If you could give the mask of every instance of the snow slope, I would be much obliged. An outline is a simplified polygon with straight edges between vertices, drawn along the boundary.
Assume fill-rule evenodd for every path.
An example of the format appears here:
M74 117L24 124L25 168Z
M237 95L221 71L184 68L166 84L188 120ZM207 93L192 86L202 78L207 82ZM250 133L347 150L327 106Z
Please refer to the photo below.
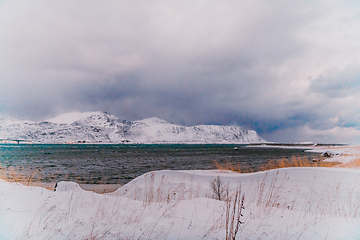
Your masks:
M55 192L38 187L29 187L0 180L0 239L226 239L226 200L214 200L210 185L213 180L219 177L223 187L229 189L232 207L236 190L241 186L241 197L245 192L243 215L240 219L242 223L235 239L360 239L360 184L360 170L350 169L318 168L284 168L284 169L253 173L241 174L228 171L213 170L205 171L160 171L144 174L110 194L98 194L83 190L74 182L60 182Z
M191 143L244 143L265 142L255 131L242 129L241 127L227 126L203 125L188 127L172 124L158 118L152 118L136 121L121 120L110 114L105 112L93 112L79 113L75 112L61 115L55 118L46 121L36 122L14 120L4 119L0 119L0 139L18 139L36 142L51 143L77 142L106 143L117 143L121 142L142 143L170 142Z

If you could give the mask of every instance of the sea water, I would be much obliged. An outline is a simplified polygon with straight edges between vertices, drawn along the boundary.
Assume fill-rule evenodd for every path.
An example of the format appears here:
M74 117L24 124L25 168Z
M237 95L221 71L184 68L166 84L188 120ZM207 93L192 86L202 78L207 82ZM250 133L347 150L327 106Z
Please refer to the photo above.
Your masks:
M239 164L249 166L256 170L270 160L289 159L294 156L311 159L318 158L319 154L306 152L302 149L257 147L235 144L0 144L0 162L3 169L12 169L29 174L36 173L41 175L42 181L49 182L57 182L63 180L89 184L124 184L149 171L169 169L174 170L216 169L216 162L220 164L229 163L235 165Z

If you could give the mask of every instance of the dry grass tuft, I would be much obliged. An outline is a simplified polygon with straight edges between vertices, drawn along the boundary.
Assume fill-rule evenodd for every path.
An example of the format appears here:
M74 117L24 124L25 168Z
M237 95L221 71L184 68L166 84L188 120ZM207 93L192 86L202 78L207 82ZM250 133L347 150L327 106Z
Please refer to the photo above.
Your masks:
M236 164L237 165L228 162L222 163L224 164L219 163L216 161L214 161L215 165L218 170L230 170L235 172L244 173L255 172L254 168L248 165Z
M9 182L14 182L22 184L26 186L34 186L43 187L49 190L53 190L54 188L55 183L51 182L45 182L42 175L41 170L27 170L26 168L16 167L11 166L7 167L0 164L0 179L2 179Z
M342 163L336 166L336 167L343 168L347 168L360 169L360 158L358 158L356 159L346 163Z
M26 186L32 186L41 187L45 188L49 190L54 190L56 182L63 181L73 181L79 184L81 188L87 191L91 191L102 194L105 193L109 193L117 190L122 184L119 183L115 184L108 184L104 183L96 184L91 184L83 183L86 179L82 177L78 177L74 180L67 175L62 176L59 181L59 176L55 174L44 173L41 169L34 169L29 166L5 166L0 163L0 178L6 181L11 182L19 183Z
M294 167L332 167L339 164L338 162L327 162L322 160L324 159L320 159L316 161L309 161L308 158L299 156L292 156L290 160L286 158L285 158L278 160L270 160L264 165L260 167L261 171L273 169L285 168Z
M249 165L245 165L239 164L235 165L230 163L221 164L215 161L216 168L220 170L230 170L235 172L244 173L248 173L252 172L269 170L274 169L294 167L331 167L341 164L337 162L327 162L322 159L315 161L309 161L308 158L299 156L292 156L291 159L284 158L277 160L269 160L263 165L259 167L253 167ZM359 168L360 166L360 158L359 160Z
M0 165L0 178L7 181L11 182L15 182L22 183L25 185L29 185L33 182L39 180L41 180L39 173L41 172L37 171L33 171L31 174L27 174L25 171L18 167L12 167L14 166L6 167Z

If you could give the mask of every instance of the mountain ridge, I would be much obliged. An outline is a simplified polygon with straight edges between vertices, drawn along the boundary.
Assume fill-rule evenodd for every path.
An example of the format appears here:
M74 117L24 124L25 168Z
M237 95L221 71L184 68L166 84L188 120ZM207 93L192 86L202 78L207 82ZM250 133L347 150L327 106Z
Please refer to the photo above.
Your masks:
M252 143L267 142L252 130L245 130L240 127L230 126L206 125L199 125L187 127L170 123L162 119L155 117L134 121L122 120L107 112L95 111L97 112L86 112L82 113L76 112L63 114L45 121L37 122L0 118L0 140L13 139L39 143Z

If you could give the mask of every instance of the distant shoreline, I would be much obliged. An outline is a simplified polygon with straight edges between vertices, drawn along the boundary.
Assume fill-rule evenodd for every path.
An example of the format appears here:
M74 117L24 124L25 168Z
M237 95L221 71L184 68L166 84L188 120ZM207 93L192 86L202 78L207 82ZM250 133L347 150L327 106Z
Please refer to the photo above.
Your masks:
M235 143L227 142L226 143L218 142L207 143L201 142L35 142L22 140L20 143L12 142L0 142L0 145L7 145L30 144L58 144L81 145L85 144L94 145L148 145L167 145L165 144L171 145L175 144L182 145L182 144L186 145L190 144L199 145L238 145L244 146L275 147L326 147L345 146L349 146L352 144L336 143L281 143L269 142L263 143L265 142L257 143L245 143L233 142Z

